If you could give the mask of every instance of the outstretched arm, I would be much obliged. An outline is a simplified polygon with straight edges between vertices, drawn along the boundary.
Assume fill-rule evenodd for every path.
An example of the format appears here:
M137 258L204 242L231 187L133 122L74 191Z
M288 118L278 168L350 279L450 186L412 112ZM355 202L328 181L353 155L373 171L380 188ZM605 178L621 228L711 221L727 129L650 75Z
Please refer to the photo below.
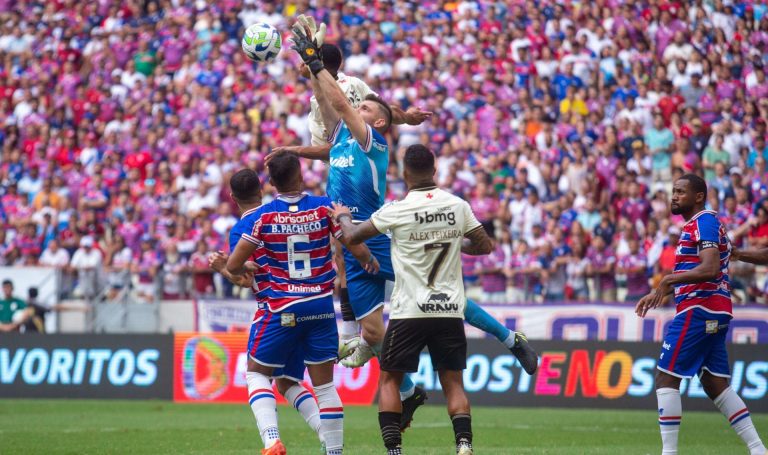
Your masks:
M247 271L247 272L241 275L232 275L226 268L228 257L224 252L219 251L209 255L208 260L209 267L223 276L229 281L237 286L249 288L253 286L253 273L258 267L253 261L247 261L244 265Z
M373 237L380 235L381 233L374 225L370 219L362 223L356 224L352 223L352 214L347 206L333 202L333 215L342 230L345 246L350 245L357 245Z
M275 147L265 158L264 164L267 165L274 156L283 152L291 152L297 154L299 157L314 160L328 161L331 144L324 144L326 145L312 146L287 146Z
M412 106L405 111L400 107L396 105L389 105L392 112L392 123L398 125L404 124L415 125L419 125L432 116L432 112L428 111L423 111L416 106Z
M734 249L731 254L731 259L733 260L750 263L757 265L768 265L768 248L763 248L759 249L743 250Z
M328 133L330 135L332 129L337 125L341 118L340 114L336 111L331 103L330 99L324 91L323 88L316 77L310 77L313 93L317 101L322 119ZM322 71L327 74L330 75L327 71Z
M256 249L256 245L253 243L241 238L238 242L234 250L227 260L225 270L234 277L242 275L247 272L246 264L253 254Z
M293 43L292 49L296 51L310 70L313 88L326 128L330 129L335 127L340 119L344 121L352 136L362 145L368 145L368 127L361 116L348 102L346 97L331 74L326 70L320 57L320 47L315 39L308 35L308 29L298 22L292 29L293 35L291 39Z
M354 244L348 243L344 235L338 239L350 252L360 264L366 272L373 274L378 273L380 267L379 262L364 243Z
M331 118L327 120L325 111L321 108L324 119L324 123L329 130L335 127L339 119L343 120L352 135L360 145L365 145L368 140L368 127L363 119L357 111L348 101L335 80L326 69L316 75L313 79L313 87L317 90L316 97L320 106L320 99L317 94L320 93L325 97L325 104L331 106L336 115L327 114Z
M636 314L641 317L644 317L650 309L656 308L662 304L667 297L674 290L673 286L677 284L694 284L708 281L716 278L719 272L720 268L719 262L720 258L718 248L705 248L698 253L701 261L699 265L692 269L684 272L667 275L662 279L657 289L641 299L636 306Z

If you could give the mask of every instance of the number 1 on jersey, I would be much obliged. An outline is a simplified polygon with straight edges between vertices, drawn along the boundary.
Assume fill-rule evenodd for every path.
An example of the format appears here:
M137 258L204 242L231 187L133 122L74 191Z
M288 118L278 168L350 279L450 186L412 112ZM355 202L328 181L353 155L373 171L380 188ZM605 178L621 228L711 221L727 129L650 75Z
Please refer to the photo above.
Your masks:
M436 258L434 266L432 267L428 276L428 281L427 286L432 287L438 271L442 263L445 259L447 255L450 243L442 242L427 244L423 246L426 253L433 250L439 249L440 251Z
M290 278L305 278L311 276L311 259L309 253L296 253L296 243L309 243L309 235L292 235L287 238L287 251L289 271ZM296 268L297 262L301 262L301 269Z

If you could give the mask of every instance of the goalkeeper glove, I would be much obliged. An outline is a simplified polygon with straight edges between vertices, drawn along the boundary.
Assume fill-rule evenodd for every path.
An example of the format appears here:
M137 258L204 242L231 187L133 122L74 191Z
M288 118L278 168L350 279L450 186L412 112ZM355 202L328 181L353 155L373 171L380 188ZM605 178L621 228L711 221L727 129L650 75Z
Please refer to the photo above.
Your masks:
M324 42L324 38L326 33L326 25L323 23L320 24L319 29L313 17L308 15L302 15L297 16L297 20L300 25L304 27L308 32L307 36L313 38L316 43L318 48L321 48Z
M324 69L320 48L315 39L308 36L302 25L297 23L292 27L293 35L291 39L293 43L292 49L298 53L313 75L317 76L318 73Z

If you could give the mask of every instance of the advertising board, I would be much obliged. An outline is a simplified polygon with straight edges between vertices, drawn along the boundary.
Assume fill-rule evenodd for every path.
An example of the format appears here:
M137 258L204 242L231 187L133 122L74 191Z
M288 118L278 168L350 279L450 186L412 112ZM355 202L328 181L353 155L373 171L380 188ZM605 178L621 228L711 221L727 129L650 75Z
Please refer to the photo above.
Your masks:
M467 366L464 375L464 385L472 405L505 406L527 406L638 409L653 409L656 405L654 377L661 345L656 343L590 342L532 341L540 356L540 368L533 377L526 374L515 358L495 340L469 340ZM731 363L731 386L743 399L752 412L768 412L768 357L761 346L749 345L730 345L728 349ZM419 369L411 378L428 391L431 405L444 402L437 377L428 354L422 353ZM681 391L685 410L715 410L697 378L682 381Z
M172 395L172 335L62 335L8 334L0 336L0 397L29 398L109 398L170 399Z
M186 333L176 334L174 345L174 400L180 402L219 402L246 403L248 394L245 376L247 365L246 348L248 333ZM379 376L378 362L374 359L363 367L352 370L336 364L334 374L335 384L343 403L347 405L368 405L373 403L376 395ZM274 388L278 402L285 402ZM310 391L310 383L305 373L305 384Z

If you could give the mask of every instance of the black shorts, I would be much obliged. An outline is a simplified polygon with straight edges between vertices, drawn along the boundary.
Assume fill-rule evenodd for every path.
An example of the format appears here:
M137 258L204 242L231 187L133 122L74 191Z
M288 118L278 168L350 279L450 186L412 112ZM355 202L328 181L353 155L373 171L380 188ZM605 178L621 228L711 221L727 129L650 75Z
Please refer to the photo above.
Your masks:
M384 339L380 359L381 369L385 371L414 372L418 370L420 354L424 347L428 348L434 370L445 370L460 371L466 368L467 345L463 319L457 318L416 318L390 320Z

